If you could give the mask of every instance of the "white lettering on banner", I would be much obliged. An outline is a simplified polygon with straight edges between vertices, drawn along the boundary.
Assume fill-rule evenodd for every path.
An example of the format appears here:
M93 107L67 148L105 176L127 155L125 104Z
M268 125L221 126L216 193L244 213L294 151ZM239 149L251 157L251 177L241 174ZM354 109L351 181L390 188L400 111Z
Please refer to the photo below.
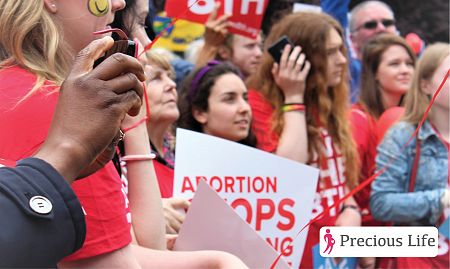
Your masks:
M313 209L313 213L312 218L314 218L323 211L324 207L323 209L322 202L322 198L320 193L315 193L314 200Z
M293 239L297 232L296 228L304 225L310 220L313 209L313 199L316 192L319 171L311 167L268 153L215 137L209 136L186 130L177 129L177 152L174 183L174 196L190 199L197 189L198 182L205 181L231 206L240 217L248 223L277 251L288 248L283 254L287 262L292 264L292 268L298 268L303 252L308 231L299 235L294 243ZM223 222L227 230L233 230L235 227L227 226L225 218ZM229 237L224 243L229 244ZM261 258L255 253L256 259ZM219 235L220 230L216 230Z
M328 157L332 157L334 154L334 152L332 140L331 136L324 130L322 130L322 135L325 146L326 152ZM338 154L338 152L335 153Z
M318 193L317 192L314 199L313 216L314 217L323 212L324 206L329 207L333 205L337 199L344 196L344 187L341 185L339 186L323 190ZM329 210L328 215L332 217L336 216L338 211L338 208L334 207L333 208Z
M200 15L204 15L208 14L212 12L214 8L215 2L214 0L205 0L201 1L195 0L189 0L188 3L188 7L190 7L190 11L196 14ZM203 5L200 4L203 3Z
M208 14L212 12L214 8L215 2L214 0L205 0L201 1L195 0L188 0L188 7L190 7L190 11L194 13L199 15L203 15ZM260 15L263 14L264 5L265 1L263 0L242 0L241 4L240 13L241 15L245 15L249 14L250 5L252 1L256 6L256 15ZM234 6L233 0L223 0L224 12L226 14L234 14L233 10Z
M338 147L334 147L332 139L328 134L326 130L322 128L321 133L324 149L324 156L320 160L318 156L315 156L316 161L311 162L311 166L320 167L320 175L317 193L314 200L313 217L314 217L323 212L324 209L329 207L336 203L339 199L345 195L345 178L344 174L345 170L344 165L344 158L340 152ZM327 216L334 217L338 215L339 207L333 207L327 212Z
M235 28L242 31L246 32L254 36L258 35L259 29L257 29L250 27L247 25L241 22L237 22L229 21L229 23L230 27Z
M330 189L329 189L322 191L322 197L324 197L326 199L328 207L334 204L334 196L338 194L337 190L334 188ZM336 207L334 207L329 211L329 215L331 216L335 216L336 214Z
M228 0L224 0L224 13L227 14L233 14L233 0L229 1Z
M250 2L256 2L257 6L256 10L256 14L259 15L263 13L264 1L265 0L243 0L242 3L241 10L241 14L245 15L249 13L249 6Z

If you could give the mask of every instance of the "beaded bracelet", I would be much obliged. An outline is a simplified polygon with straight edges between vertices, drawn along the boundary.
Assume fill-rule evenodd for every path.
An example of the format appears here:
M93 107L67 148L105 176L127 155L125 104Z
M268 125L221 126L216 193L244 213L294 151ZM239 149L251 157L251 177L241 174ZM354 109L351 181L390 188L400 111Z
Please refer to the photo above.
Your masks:
M156 155L153 153L149 154L143 155L131 155L123 156L121 159L121 161L127 162L128 161L139 161L152 160L156 158Z
M282 109L283 112L298 111L304 112L306 108L304 104L302 103L287 103L283 105L281 109Z

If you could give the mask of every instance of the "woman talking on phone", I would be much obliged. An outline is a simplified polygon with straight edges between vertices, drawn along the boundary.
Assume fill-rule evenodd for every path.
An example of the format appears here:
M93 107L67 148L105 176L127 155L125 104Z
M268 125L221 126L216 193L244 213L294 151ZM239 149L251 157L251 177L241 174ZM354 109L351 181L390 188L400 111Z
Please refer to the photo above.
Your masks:
M253 112L253 125L259 148L296 161L314 166L321 170L314 203L313 215L319 214L326 208L334 204L356 185L358 176L357 157L347 118L348 105L348 85L346 81L348 59L344 43L343 31L337 21L327 15L305 12L299 12L285 17L273 26L264 46L270 46L285 34L292 44L284 47L278 64L267 52L263 56L262 63L256 73L249 78L249 99ZM330 225L357 226L361 225L361 216L355 200L351 197L341 204L327 212L323 217L310 226L301 264L301 268L313 268L313 247L319 243L319 231L321 227Z

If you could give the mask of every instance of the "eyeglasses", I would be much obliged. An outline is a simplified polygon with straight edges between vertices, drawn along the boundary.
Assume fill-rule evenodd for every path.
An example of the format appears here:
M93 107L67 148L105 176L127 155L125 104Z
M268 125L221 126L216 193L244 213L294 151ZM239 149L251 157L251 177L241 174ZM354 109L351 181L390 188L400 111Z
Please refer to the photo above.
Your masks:
M379 22L380 22L384 25L383 26L387 28L388 27L395 25L395 20L393 19L383 19L379 21L378 20L374 20L368 21L356 28L351 32L355 32L363 28L369 30L373 30L377 28Z

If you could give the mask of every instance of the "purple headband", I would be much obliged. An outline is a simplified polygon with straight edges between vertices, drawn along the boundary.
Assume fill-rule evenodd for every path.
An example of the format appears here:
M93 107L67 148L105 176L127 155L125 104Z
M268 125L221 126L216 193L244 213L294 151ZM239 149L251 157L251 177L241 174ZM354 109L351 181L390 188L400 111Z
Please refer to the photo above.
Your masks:
M191 86L189 90L189 94L188 95L191 102L192 104L193 99L199 85L200 80L202 79L205 74L215 66L220 63L220 62L216 60L211 60L213 61L210 61L203 67L197 73L193 79L191 83Z

